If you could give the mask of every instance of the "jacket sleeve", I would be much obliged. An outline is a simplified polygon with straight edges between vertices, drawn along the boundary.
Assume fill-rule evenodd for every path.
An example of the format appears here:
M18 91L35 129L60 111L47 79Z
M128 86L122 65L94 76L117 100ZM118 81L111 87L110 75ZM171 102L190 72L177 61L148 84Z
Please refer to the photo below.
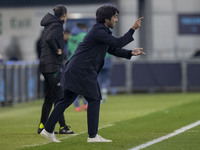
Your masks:
M59 40L60 37L63 36L62 33L59 28L61 27L57 26L54 26L47 36L46 39L47 42L53 51L54 53L58 54L58 49L61 48Z
M131 53L133 51L124 49L113 47L109 47L109 48L107 52L112 55L123 58L130 59L131 59L132 56Z
M108 31L107 31L103 28L101 29L96 32L95 32L94 36L95 40L98 40L96 41L101 42L109 45L115 47L121 48L125 46L134 40L132 36L134 35L132 34L136 31L132 29L131 29L121 37L119 38L117 38L108 33Z

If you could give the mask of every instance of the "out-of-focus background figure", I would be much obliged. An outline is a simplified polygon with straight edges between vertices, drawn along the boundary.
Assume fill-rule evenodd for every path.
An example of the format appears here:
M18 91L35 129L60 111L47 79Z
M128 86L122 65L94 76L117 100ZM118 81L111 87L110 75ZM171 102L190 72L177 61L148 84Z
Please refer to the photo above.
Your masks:
M23 55L21 49L18 39L16 36L13 36L11 39L9 44L5 51L6 56L8 60L14 61L18 61L23 59Z
M100 72L99 71L98 77L98 81L101 89L102 99L101 103L105 102L107 99L107 95L109 91L111 79L111 75L112 61L111 55L108 53L107 52L104 60L104 65Z
M63 63L65 64L67 62L67 58L70 54L68 48L68 41L69 37L71 34L70 30L66 29L64 32L64 52L63 50L64 55L63 53L64 56L63 61L64 59Z
M68 46L68 52L67 59L69 60L71 58L80 42L82 42L82 41L85 36L87 32L87 26L83 23L78 23L72 28L71 33L68 39L67 48Z
M82 41L85 36L87 32L87 26L83 23L78 23L72 28L71 33L71 34L68 39L67 46L67 59L69 60L71 58L80 42L82 42ZM75 110L77 112L79 112L83 110L87 110L87 102L84 97L78 96L74 102ZM83 101L82 105L80 105L79 101L82 97Z
M44 88L45 90L44 84L45 86L44 82L44 78L42 74L38 71L38 96L39 98L43 98L44 96ZM37 56L38 61L39 60L41 55L41 41L43 30L41 30L40 34L35 44L35 48ZM39 68L38 69L39 71Z
M35 48L38 60L40 58L41 52L41 44L42 32L43 32L42 30L36 42Z
M200 49L199 49L195 51L193 55L193 58L200 58Z

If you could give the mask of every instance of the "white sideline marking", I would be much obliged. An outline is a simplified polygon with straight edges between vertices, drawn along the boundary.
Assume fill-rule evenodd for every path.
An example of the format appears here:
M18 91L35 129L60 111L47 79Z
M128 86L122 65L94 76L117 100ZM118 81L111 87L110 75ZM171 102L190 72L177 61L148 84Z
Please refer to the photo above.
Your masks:
M59 138L59 140L61 140L73 137L79 135L86 133L88 132L86 130L85 132L81 132L76 134L72 134L62 138ZM46 142L41 144L25 145L22 146L26 147L31 147L38 146L45 145L49 143L52 143L50 142ZM98 129L98 130L109 127L113 126L113 124L110 124L103 126L99 128Z
M147 147L154 144L162 141L174 136L184 132L190 129L199 125L200 125L200 120L196 122L188 125L179 129L174 131L174 132L169 134L165 136L163 136L161 137L148 142L135 147L128 150L139 150Z

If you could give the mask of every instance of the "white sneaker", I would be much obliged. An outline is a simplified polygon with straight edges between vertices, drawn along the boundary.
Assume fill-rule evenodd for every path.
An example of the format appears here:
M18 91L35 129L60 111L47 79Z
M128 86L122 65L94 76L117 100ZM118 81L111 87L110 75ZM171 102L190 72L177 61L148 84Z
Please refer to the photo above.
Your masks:
M54 142L59 143L60 141L56 139L55 135L56 134L52 133L47 132L44 128L40 134L42 136L47 139L51 142Z
M101 136L97 134L94 138L89 138L88 136L87 142L112 142L112 140L105 139L101 137Z

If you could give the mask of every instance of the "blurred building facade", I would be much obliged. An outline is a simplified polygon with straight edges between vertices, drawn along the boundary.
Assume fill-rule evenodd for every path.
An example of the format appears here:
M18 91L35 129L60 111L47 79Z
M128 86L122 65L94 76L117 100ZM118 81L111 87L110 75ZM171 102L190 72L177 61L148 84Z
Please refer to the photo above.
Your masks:
M144 57L138 57L137 59L143 58L153 60L173 60L190 58L193 53L198 49L200 49L200 33L194 34L191 33L185 34L180 33L181 24L180 17L182 15L193 15L193 18L189 18L194 32L198 32L200 24L199 22L200 14L199 7L200 9L200 0L102 0L93 1L89 0L84 1L76 0L69 0L63 4L67 6L69 19L91 18L95 18L95 11L99 6L108 2L118 6L120 11L119 22L114 30L116 35L121 35L127 31L138 17L143 16L145 17L142 28L134 34L135 41L125 48L132 49L135 47L144 47L144 51L148 54ZM10 39L14 36L17 37L24 56L22 57L26 60L32 60L37 58L35 51L35 43L41 31L40 20L47 12L52 12L52 8L57 4L61 3L61 1L56 1L52 0L39 2L16 0L11 0L9 1L1 1L0 4L0 54L5 55L5 49L9 44ZM188 23L186 17L186 26Z
M200 28L199 30L200 24L200 0L124 0L122 1L118 1L121 13L120 16L120 34L124 33L127 29L132 23L134 19L141 15L145 17L143 27L141 28L142 32L137 32L137 36L139 33L139 37L135 36L136 45L132 44L129 48L134 47L139 47L137 46L143 47L147 54L147 59L156 60L175 60L186 59L190 58L193 53L200 47ZM179 16L183 14L188 15L197 15L196 17L191 18L191 26L195 29L195 23L198 29L197 34L193 33L187 34L183 34L179 33L180 24L179 20ZM197 22L192 24L192 21L196 21Z

